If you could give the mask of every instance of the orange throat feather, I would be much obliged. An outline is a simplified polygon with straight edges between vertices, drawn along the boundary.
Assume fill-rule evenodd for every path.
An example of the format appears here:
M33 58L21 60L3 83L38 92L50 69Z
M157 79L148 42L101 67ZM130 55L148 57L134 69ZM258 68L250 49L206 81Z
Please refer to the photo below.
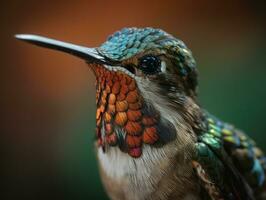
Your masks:
M104 152L107 146L118 146L123 151L136 158L141 156L143 143L152 145L160 142L160 132L168 126L161 123L160 116L158 112L151 108L151 106L147 106L139 90L135 79L125 73L118 71L111 71L100 65L92 64L94 65L90 65L96 77L96 103L97 107L96 116L96 134L98 146L102 148Z

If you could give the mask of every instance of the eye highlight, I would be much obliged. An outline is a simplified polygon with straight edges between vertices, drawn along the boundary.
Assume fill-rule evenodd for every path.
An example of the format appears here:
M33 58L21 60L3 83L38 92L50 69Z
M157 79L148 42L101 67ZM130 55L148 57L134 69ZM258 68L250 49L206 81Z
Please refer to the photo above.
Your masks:
M160 72L161 61L158 57L151 55L145 55L145 56L139 59L139 66L142 71L146 74L154 74L158 72Z

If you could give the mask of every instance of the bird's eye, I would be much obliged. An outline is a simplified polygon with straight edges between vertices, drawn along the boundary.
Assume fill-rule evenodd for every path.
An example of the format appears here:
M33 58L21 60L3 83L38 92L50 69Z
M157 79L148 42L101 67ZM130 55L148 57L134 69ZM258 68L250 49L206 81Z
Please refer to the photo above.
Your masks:
M158 72L160 72L160 70L161 60L157 57L151 55L147 55L145 56L141 58L140 57L139 63L140 69L146 74L154 74Z

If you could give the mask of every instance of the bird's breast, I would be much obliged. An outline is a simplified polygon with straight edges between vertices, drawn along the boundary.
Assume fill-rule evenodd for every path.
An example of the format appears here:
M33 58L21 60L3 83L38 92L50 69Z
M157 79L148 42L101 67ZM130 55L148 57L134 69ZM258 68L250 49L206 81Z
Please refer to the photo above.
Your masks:
M122 152L117 148L111 148L104 153L102 149L98 149L97 157L98 156L101 177L104 185L109 196L113 199L140 199L138 200L147 199L168 199L169 196L178 196L184 198L186 191L181 184L184 185L186 181L188 191L192 182L192 170L186 161L175 152L175 141L162 148L157 148L147 145L143 146L143 155L139 158L133 158Z
M157 149L155 153L151 148L147 146L147 148L144 148L145 153L139 158L135 159L123 153L117 148L110 148L107 152L103 153L102 149L98 149L98 156L103 182L110 196L115 196L125 197L122 199L145 199L144 197L152 193L155 189L155 187L167 169L166 168L170 166L169 160L165 156L165 152L161 149Z

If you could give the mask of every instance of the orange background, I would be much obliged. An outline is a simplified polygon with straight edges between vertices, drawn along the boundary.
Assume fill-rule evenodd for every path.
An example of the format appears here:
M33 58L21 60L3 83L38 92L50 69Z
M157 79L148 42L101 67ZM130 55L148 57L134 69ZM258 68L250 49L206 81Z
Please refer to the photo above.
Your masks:
M12 37L16 33L31 33L38 34L91 47L100 45L108 35L121 28L134 26L141 27L149 26L161 28L183 40L192 50L197 61L200 74L200 96L202 104L211 112L247 131L265 149L265 120L266 104L265 79L266 70L265 61L266 46L265 5L262 0L230 1L214 1L208 0L190 1L139 1L88 1L83 0L71 1L36 1L30 0L26 1L12 0L1 3L0 11L1 29L0 33L1 79L1 101L3 117L2 122L1 140L4 154L3 171L3 199L52 199L56 197L60 199L71 199L106 198L98 176L96 160L94 155L93 144L95 121L95 99L94 78L83 61L68 55L40 48L17 41Z

